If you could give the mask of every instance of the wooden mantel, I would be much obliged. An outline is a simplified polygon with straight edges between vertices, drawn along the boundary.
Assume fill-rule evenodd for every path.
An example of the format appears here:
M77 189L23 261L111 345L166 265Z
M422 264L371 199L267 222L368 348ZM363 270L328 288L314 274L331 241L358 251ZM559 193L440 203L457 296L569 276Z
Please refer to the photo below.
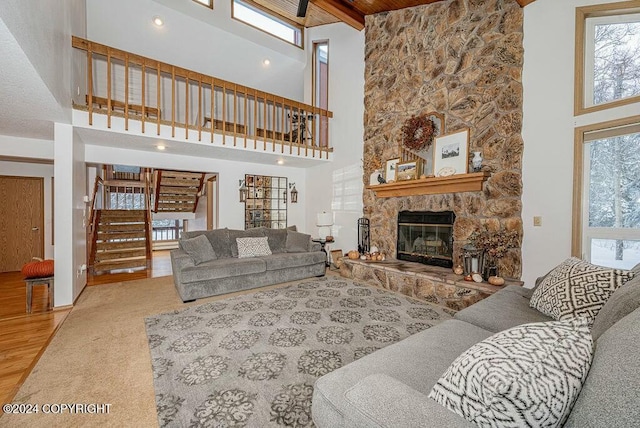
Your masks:
M421 179L403 181L391 183L365 186L366 188L375 192L378 198L384 198L406 196L438 194L469 192L481 191L484 183L490 176L490 172L479 172L475 173L460 174L446 177L432 177Z

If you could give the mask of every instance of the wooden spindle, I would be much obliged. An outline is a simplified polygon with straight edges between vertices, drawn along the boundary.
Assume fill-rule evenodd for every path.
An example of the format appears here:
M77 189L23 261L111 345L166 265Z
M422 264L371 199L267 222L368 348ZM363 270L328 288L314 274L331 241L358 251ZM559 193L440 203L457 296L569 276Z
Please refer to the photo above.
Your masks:
M93 55L91 49L91 45L90 43L87 52L87 87L88 103L89 121L89 125L92 126L93 124L92 117L93 119Z
M281 129L280 127L281 133L281 139L280 137L281 145L281 153L284 153L285 130L285 101L284 97L281 97Z
M248 88L244 87L243 97L244 97L244 114L243 118L244 134L244 142L243 146L246 150L247 145L248 123L248 96L247 89Z
M125 130L129 131L128 130L129 108L129 59L128 54L125 54L125 96L124 94L125 100L125 106L124 110L125 118Z
M158 60L157 65L157 101L156 105L157 109L157 135L160 135L160 121L161 111L160 107L161 103L161 76L160 63Z
M185 75L185 88L186 92L185 99L185 139L188 139L189 135L189 83L189 79L188 75Z
M107 124L108 128L111 128L111 107L112 109L111 102L111 50L107 48Z
M146 103L146 95L145 91L146 87L146 74L145 63L143 62L141 67L141 71L142 75L141 82L142 86L141 91L141 131L144 135L145 131L145 125Z
M273 105L272 112L272 151L275 152L275 148L276 120L276 99L277 98L273 97L272 102L272 107Z
M233 146L236 147L237 139L237 84L234 84L233 91L233 142Z
M172 138L175 138L175 112L176 108L175 101L176 83L175 78L175 66L172 66L172 100L171 104L172 116Z
M202 127L202 122L203 118L202 111L202 81L203 80L199 79L198 84L198 111L197 115L198 125L198 141L201 141Z
M289 106L289 152L290 156L292 154L293 136L293 107L290 103Z
M254 140L254 150L258 149L257 148L257 137L258 111L257 92L258 91L254 89L254 110L253 114L254 118L253 122L254 126L254 130L253 134Z
M267 135L267 113L266 98L266 94L263 93L263 151L266 151Z
M210 115L211 139L211 143L215 142L214 141L214 134L215 126L214 128L215 118L215 113L214 115L215 109L214 105L215 91L215 80L212 76L211 81L211 90L210 111Z
M224 146L226 143L226 86L224 82L223 81L222 88L222 133L223 137L222 142Z

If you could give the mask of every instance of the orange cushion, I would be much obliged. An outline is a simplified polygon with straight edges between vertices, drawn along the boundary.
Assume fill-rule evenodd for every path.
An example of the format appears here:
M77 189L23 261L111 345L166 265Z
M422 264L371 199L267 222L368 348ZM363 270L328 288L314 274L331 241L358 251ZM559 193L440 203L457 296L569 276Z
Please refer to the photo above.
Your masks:
M42 278L52 276L54 275L54 260L47 259L49 260L33 261L28 263L23 266L21 271L23 275L26 279L33 278Z

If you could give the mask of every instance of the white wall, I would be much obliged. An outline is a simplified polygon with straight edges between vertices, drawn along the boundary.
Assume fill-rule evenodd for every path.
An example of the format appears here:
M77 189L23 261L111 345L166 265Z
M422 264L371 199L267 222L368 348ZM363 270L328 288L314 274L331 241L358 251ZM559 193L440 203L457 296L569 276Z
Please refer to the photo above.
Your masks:
M244 229L244 204L239 202L239 180L244 178L244 174L256 174L286 177L304 188L305 184L305 169L276 165L268 165L183 155L141 151L92 145L90 140L86 140L85 159L87 163L100 163L130 165L203 172L218 173L218 181L219 213L218 224L220 228L227 227L237 229ZM308 229L305 214L306 201L313 199L317 195L307 197L302 191L299 196L299 203L295 204L288 203L288 225L297 225L299 230L311 233Z
M308 56L305 85L306 102L310 103L311 93L311 75L312 59L311 48L313 41L329 40L329 110L335 113L329 124L329 141L334 150L334 162L307 169L307 185L303 187L296 183L302 197L307 196L306 219L313 236L318 236L318 230L315 226L317 213L325 211L334 213L333 234L337 241L330 248L346 251L357 248L357 219L362 217L363 204L362 200L363 182L362 161L364 128L363 124L364 104L364 31L359 32L342 23L309 28L307 35L307 48Z
M55 291L55 307L71 305L79 295L86 284L86 272L79 272L80 266L86 263L86 234L85 225L86 205L83 200L86 190L86 170L84 162L84 146L81 140L75 135L71 125L56 123L54 128L55 162L54 166L55 180L54 194L55 204L55 221L54 226L56 239L54 252L56 284Z
M574 127L637 114L640 108L638 104L576 117L573 113L574 91L575 23L575 8L595 4L613 3L618 0L538 0L524 8L524 49L525 55L523 75L524 105L523 135L525 146L523 161L523 213L524 231L523 254L523 279L528 287L533 286L536 277L543 275L571 254ZM542 227L533 227L533 216L543 216Z
M196 4L184 7L195 8L202 14L214 13L219 16L226 16L226 26L238 29L237 34L250 31L253 41L217 27L151 0L109 0L87 0L87 37L91 40L237 83L297 100L302 99L305 52L260 31L253 29L231 19L229 13L230 1L216 1L216 9L212 11ZM154 15L162 16L166 24L159 29L151 22ZM275 42L287 48L279 51L268 47ZM263 66L262 60L269 57L271 64L267 67Z
M52 164L43 164L22 162L4 161L0 161L0 175L9 176L32 177L42 177L44 180L44 237L44 257L48 259L53 258L53 252L54 248L52 244L52 216L51 181L54 172L54 168Z
M0 4L0 15L40 76L58 102L66 111L66 120L71 121L71 37L72 31L82 37L85 26L85 0L2 0ZM50 120L55 118L44 118Z

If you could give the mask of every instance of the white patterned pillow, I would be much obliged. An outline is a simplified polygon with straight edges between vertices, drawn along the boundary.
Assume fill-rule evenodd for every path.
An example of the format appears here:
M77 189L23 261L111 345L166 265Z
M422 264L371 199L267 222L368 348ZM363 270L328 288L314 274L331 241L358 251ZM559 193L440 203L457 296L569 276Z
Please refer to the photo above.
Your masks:
M629 271L598 266L573 257L566 260L549 273L535 290L530 300L530 307L535 309L556 320L561 320L576 317L584 317L592 325L598 313L616 289L634 276L633 272Z
M238 249L238 258L245 258L271 255L272 253L268 244L268 237L246 237L244 238L236 238L237 245Z
M593 342L586 319L578 318L570 320L527 324L515 327L496 334L471 347L457 358L438 381L428 396L472 423L484 427L510 427L531 426L558 427L563 424L578 396L591 365Z

